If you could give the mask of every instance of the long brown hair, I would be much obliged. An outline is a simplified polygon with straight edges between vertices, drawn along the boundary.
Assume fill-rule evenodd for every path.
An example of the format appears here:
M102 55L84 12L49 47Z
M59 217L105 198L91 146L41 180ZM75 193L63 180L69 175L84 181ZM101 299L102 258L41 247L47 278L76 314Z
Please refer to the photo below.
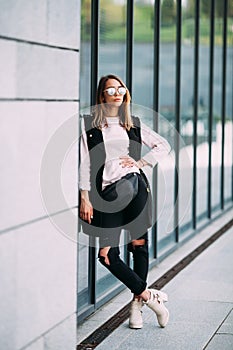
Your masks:
M119 112L120 122L128 131L132 126L133 128L133 122L131 117L130 108L130 101L131 99L130 94L124 83L118 76L111 74L104 76L100 79L97 90L96 97L96 105L94 108L94 112L93 127L95 127L101 129L102 125L106 123L105 117L107 114L107 107L105 103L104 96L104 92L106 84L106 82L110 79L114 79L118 81L121 85L122 86L126 88L126 93L123 98L123 102L121 106L119 108Z

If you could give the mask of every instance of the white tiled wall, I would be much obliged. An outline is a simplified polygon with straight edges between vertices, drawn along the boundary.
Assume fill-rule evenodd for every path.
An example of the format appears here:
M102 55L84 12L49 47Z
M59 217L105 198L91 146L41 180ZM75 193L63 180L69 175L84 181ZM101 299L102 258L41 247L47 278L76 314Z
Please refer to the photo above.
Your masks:
M1 191L0 202L1 211L0 230L27 222L44 216L45 212L41 198L40 175L42 158L46 149L52 141L56 131L60 126L62 138L64 128L64 138L68 145L64 144L64 151L67 149L68 154L64 161L62 169L62 173L51 174L51 176L56 175L61 179L62 183L60 187L66 198L66 203L54 201L53 212L77 205L77 148L73 147L69 150L68 146L73 140L73 134L77 134L78 130L78 120L75 129L71 129L70 135L65 134L66 126L67 122L78 119L77 111L78 105L72 102L13 102L9 103L3 102L0 105L1 124L0 133L0 146L2 153L0 160L1 171L0 178L0 187ZM54 160L65 157L59 150L62 141L58 140L57 151L52 153Z
M76 244L77 224L77 154L79 90L80 0L44 0L40 1L14 0L0 0L0 134L0 146L1 150L0 165L0 272L1 279L0 298L0 348L6 350L43 350L62 349L71 350L75 349L76 329L76 287L77 248ZM47 154L50 163L43 163ZM42 188L41 181L42 177L44 182Z
M0 71L1 81L5 82L0 84L0 96L8 98L65 99L77 99L78 95L79 54L74 51L28 44L5 40L0 40L0 49L3 54L1 57L1 66Z
M79 49L80 39L79 31L80 21L80 0L71 0L67 1L63 0L43 0L37 1L19 0L9 0L7 1L1 0L0 23L0 31L1 35L17 39L65 47L75 49Z

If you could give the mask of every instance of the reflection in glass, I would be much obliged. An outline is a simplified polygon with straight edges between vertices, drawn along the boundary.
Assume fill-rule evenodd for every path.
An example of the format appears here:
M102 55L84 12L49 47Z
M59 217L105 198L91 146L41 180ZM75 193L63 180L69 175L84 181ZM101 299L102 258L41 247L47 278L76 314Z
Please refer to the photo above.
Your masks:
M164 129L166 124L162 121L164 117L173 126L175 126L175 120L176 70L176 1L164 1L161 5L161 17L160 40L160 54L159 77L159 103L160 109L159 111L163 118L159 118L158 123L158 132L172 142L172 147L174 147L174 135L169 139L168 134L169 130ZM172 222L174 221L174 162L171 162L165 171L161 170L159 166L158 177L158 191L157 195L158 199L158 246L159 254L171 244L174 244L175 240L174 227L167 230L168 218L171 218ZM163 200L163 191L160 190L164 184L168 190L164 203Z
M80 103L80 107L83 108L90 105L90 75L91 53L91 0L82 0L81 5L81 37L80 60L80 88Z
M127 0L120 1L108 0L100 0L99 4L100 8L99 21L99 35L100 39L99 46L99 77L106 75L111 73L117 75L124 80L126 76L126 12L127 8L126 6Z
M222 127L221 123L222 117L221 113L222 105L222 60L223 40L222 42L223 24L222 11L220 10L218 2L215 2L215 35L214 39L215 43L214 52L214 75L213 98L213 115L212 138L212 157L211 161L212 171L212 181L211 185L212 191L211 205L212 209L212 213L220 208L221 188L221 163L222 141Z
M233 76L233 68L232 64L233 50L233 3L230 9L230 2L228 2L229 7L228 11L228 15L227 40L228 44L227 51L226 79L226 115L225 138L225 142L224 163L225 167L224 182L224 195L225 203L229 203L232 198L233 174L232 170L233 148L233 116L233 100L232 96Z
M137 1L134 6L134 34L133 67L133 93L132 91L133 102L146 107L153 108L153 57L154 47L153 43L154 35L154 0L147 4L143 1Z
M181 62L181 87L180 110L180 133L184 144L180 146L179 175L179 217L180 231L181 233L192 227L192 202L191 197L187 207L187 205L183 200L186 191L192 188L193 180L192 168L193 164L193 134L194 130L193 126L194 114L194 53L195 19L195 7L190 2L182 1L182 39ZM190 158L190 162L188 165L184 160L184 156L188 156Z
M132 98L134 103L143 107L153 108L153 74L154 64L153 66L154 56L154 1L146 3L143 1L137 1L134 5L134 32L133 55L133 77ZM136 115L140 115L142 121L153 129L153 113L150 111L142 108L139 114L135 111ZM150 258L153 259L153 251L151 235L151 229L149 235L149 242ZM142 57L142 52L143 54L143 60Z
M209 153L208 140L209 130L208 132L209 124L209 70L210 38L210 14L209 10L205 9L205 1L200 0L200 13L199 46L199 82L198 86L199 96L197 129L197 170L196 174L197 178L197 192L196 203L197 227L202 219L207 217L207 210L208 206L207 202L208 194L207 195L208 187L208 161Z

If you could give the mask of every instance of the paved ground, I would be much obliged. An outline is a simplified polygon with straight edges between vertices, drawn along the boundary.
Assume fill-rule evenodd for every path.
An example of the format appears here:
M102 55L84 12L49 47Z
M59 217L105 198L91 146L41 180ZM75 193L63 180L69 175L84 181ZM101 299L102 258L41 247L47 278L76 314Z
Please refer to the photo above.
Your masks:
M156 318L152 311L145 306L143 308L144 327L140 330L132 330L128 328L128 321L125 322L100 344L96 349L101 350L117 349L122 350L141 350L145 349L166 350L233 350L233 275L232 271L233 265L233 228L231 228L165 286L164 291L168 293L169 299L167 306L170 312L170 321L166 328L162 329L157 326ZM79 330L88 332L96 322L100 325L106 316L110 316L111 306L116 309L123 307L121 300L126 298L125 291L117 302L112 301L107 305L98 313L90 318L89 324L85 324ZM181 252L176 252L166 261L160 263L156 273L161 275L162 269L166 270L168 265L173 267L171 259L175 259ZM189 247L184 247L185 255L190 251L194 249L196 242L188 242ZM214 225L210 225L203 233L203 239L208 230L214 229ZM151 270L151 279L156 280L155 276ZM228 218L232 217L232 212L228 214ZM200 239L200 236L195 239Z

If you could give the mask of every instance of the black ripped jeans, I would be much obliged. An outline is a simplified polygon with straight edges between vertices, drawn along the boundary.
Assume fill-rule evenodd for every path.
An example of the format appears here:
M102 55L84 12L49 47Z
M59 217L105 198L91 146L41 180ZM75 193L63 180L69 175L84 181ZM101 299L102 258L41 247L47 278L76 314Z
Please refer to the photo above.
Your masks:
M139 295L145 290L147 285L146 281L148 273L148 264L149 260L148 247L148 235L147 231L144 235L136 239L145 239L145 245L135 246L131 243L128 244L128 251L132 252L133 256L133 270L120 258L119 241L121 231L116 229L115 236L115 242L109 250L108 255L110 265L105 263L105 257L98 255L99 261L117 278L130 289L133 294ZM102 242L100 237L100 239L100 247L108 246Z

